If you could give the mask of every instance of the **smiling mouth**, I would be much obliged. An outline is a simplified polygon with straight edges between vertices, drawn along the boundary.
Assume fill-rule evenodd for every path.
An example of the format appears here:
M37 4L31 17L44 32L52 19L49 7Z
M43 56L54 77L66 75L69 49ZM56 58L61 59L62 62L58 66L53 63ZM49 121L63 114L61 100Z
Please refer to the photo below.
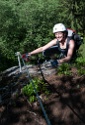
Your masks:
M57 37L57 40L60 41L62 40L62 37Z
M57 39L62 39L62 37L57 37Z

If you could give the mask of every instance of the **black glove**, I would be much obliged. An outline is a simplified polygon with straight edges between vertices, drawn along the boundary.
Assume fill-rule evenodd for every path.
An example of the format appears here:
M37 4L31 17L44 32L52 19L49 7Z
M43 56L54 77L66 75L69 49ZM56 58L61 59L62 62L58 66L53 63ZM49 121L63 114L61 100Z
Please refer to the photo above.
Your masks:
M52 67L58 67L58 63L59 64L57 60L51 60L51 63Z

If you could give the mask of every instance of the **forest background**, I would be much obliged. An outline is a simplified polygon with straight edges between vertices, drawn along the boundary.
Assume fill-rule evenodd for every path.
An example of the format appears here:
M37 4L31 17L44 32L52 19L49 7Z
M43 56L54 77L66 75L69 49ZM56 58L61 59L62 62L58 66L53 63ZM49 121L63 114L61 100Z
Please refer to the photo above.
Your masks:
M42 46L49 42L50 40L54 38L54 33L53 35L52 31L54 24L58 23L60 22L65 24L68 28L72 28L76 30L83 38L84 40L84 44L81 45L81 53L84 59L85 57L85 12L85 4L84 0L59 0L0 0L0 71L2 71L8 68L17 64L17 60L15 54L16 52L25 53L29 52L33 50L38 47Z

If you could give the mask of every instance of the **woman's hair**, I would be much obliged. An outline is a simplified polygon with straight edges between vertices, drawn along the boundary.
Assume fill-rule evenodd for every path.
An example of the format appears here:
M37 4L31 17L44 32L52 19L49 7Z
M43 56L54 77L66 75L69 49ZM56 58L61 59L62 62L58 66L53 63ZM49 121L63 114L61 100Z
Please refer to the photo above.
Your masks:
M64 35L66 39L68 35L68 31L67 30L62 32L66 35Z

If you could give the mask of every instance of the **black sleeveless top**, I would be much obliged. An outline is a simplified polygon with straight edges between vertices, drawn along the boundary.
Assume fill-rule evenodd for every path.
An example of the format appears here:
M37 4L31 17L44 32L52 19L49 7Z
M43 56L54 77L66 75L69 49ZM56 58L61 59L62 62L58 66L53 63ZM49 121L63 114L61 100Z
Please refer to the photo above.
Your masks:
M61 49L60 46L59 42L57 43L59 52L60 52L60 56L59 57L60 59L66 57L68 52L69 44L69 43L71 39L72 38L67 37L66 46L66 48L65 49ZM74 48L73 56L72 57L72 61L76 56L76 52Z

